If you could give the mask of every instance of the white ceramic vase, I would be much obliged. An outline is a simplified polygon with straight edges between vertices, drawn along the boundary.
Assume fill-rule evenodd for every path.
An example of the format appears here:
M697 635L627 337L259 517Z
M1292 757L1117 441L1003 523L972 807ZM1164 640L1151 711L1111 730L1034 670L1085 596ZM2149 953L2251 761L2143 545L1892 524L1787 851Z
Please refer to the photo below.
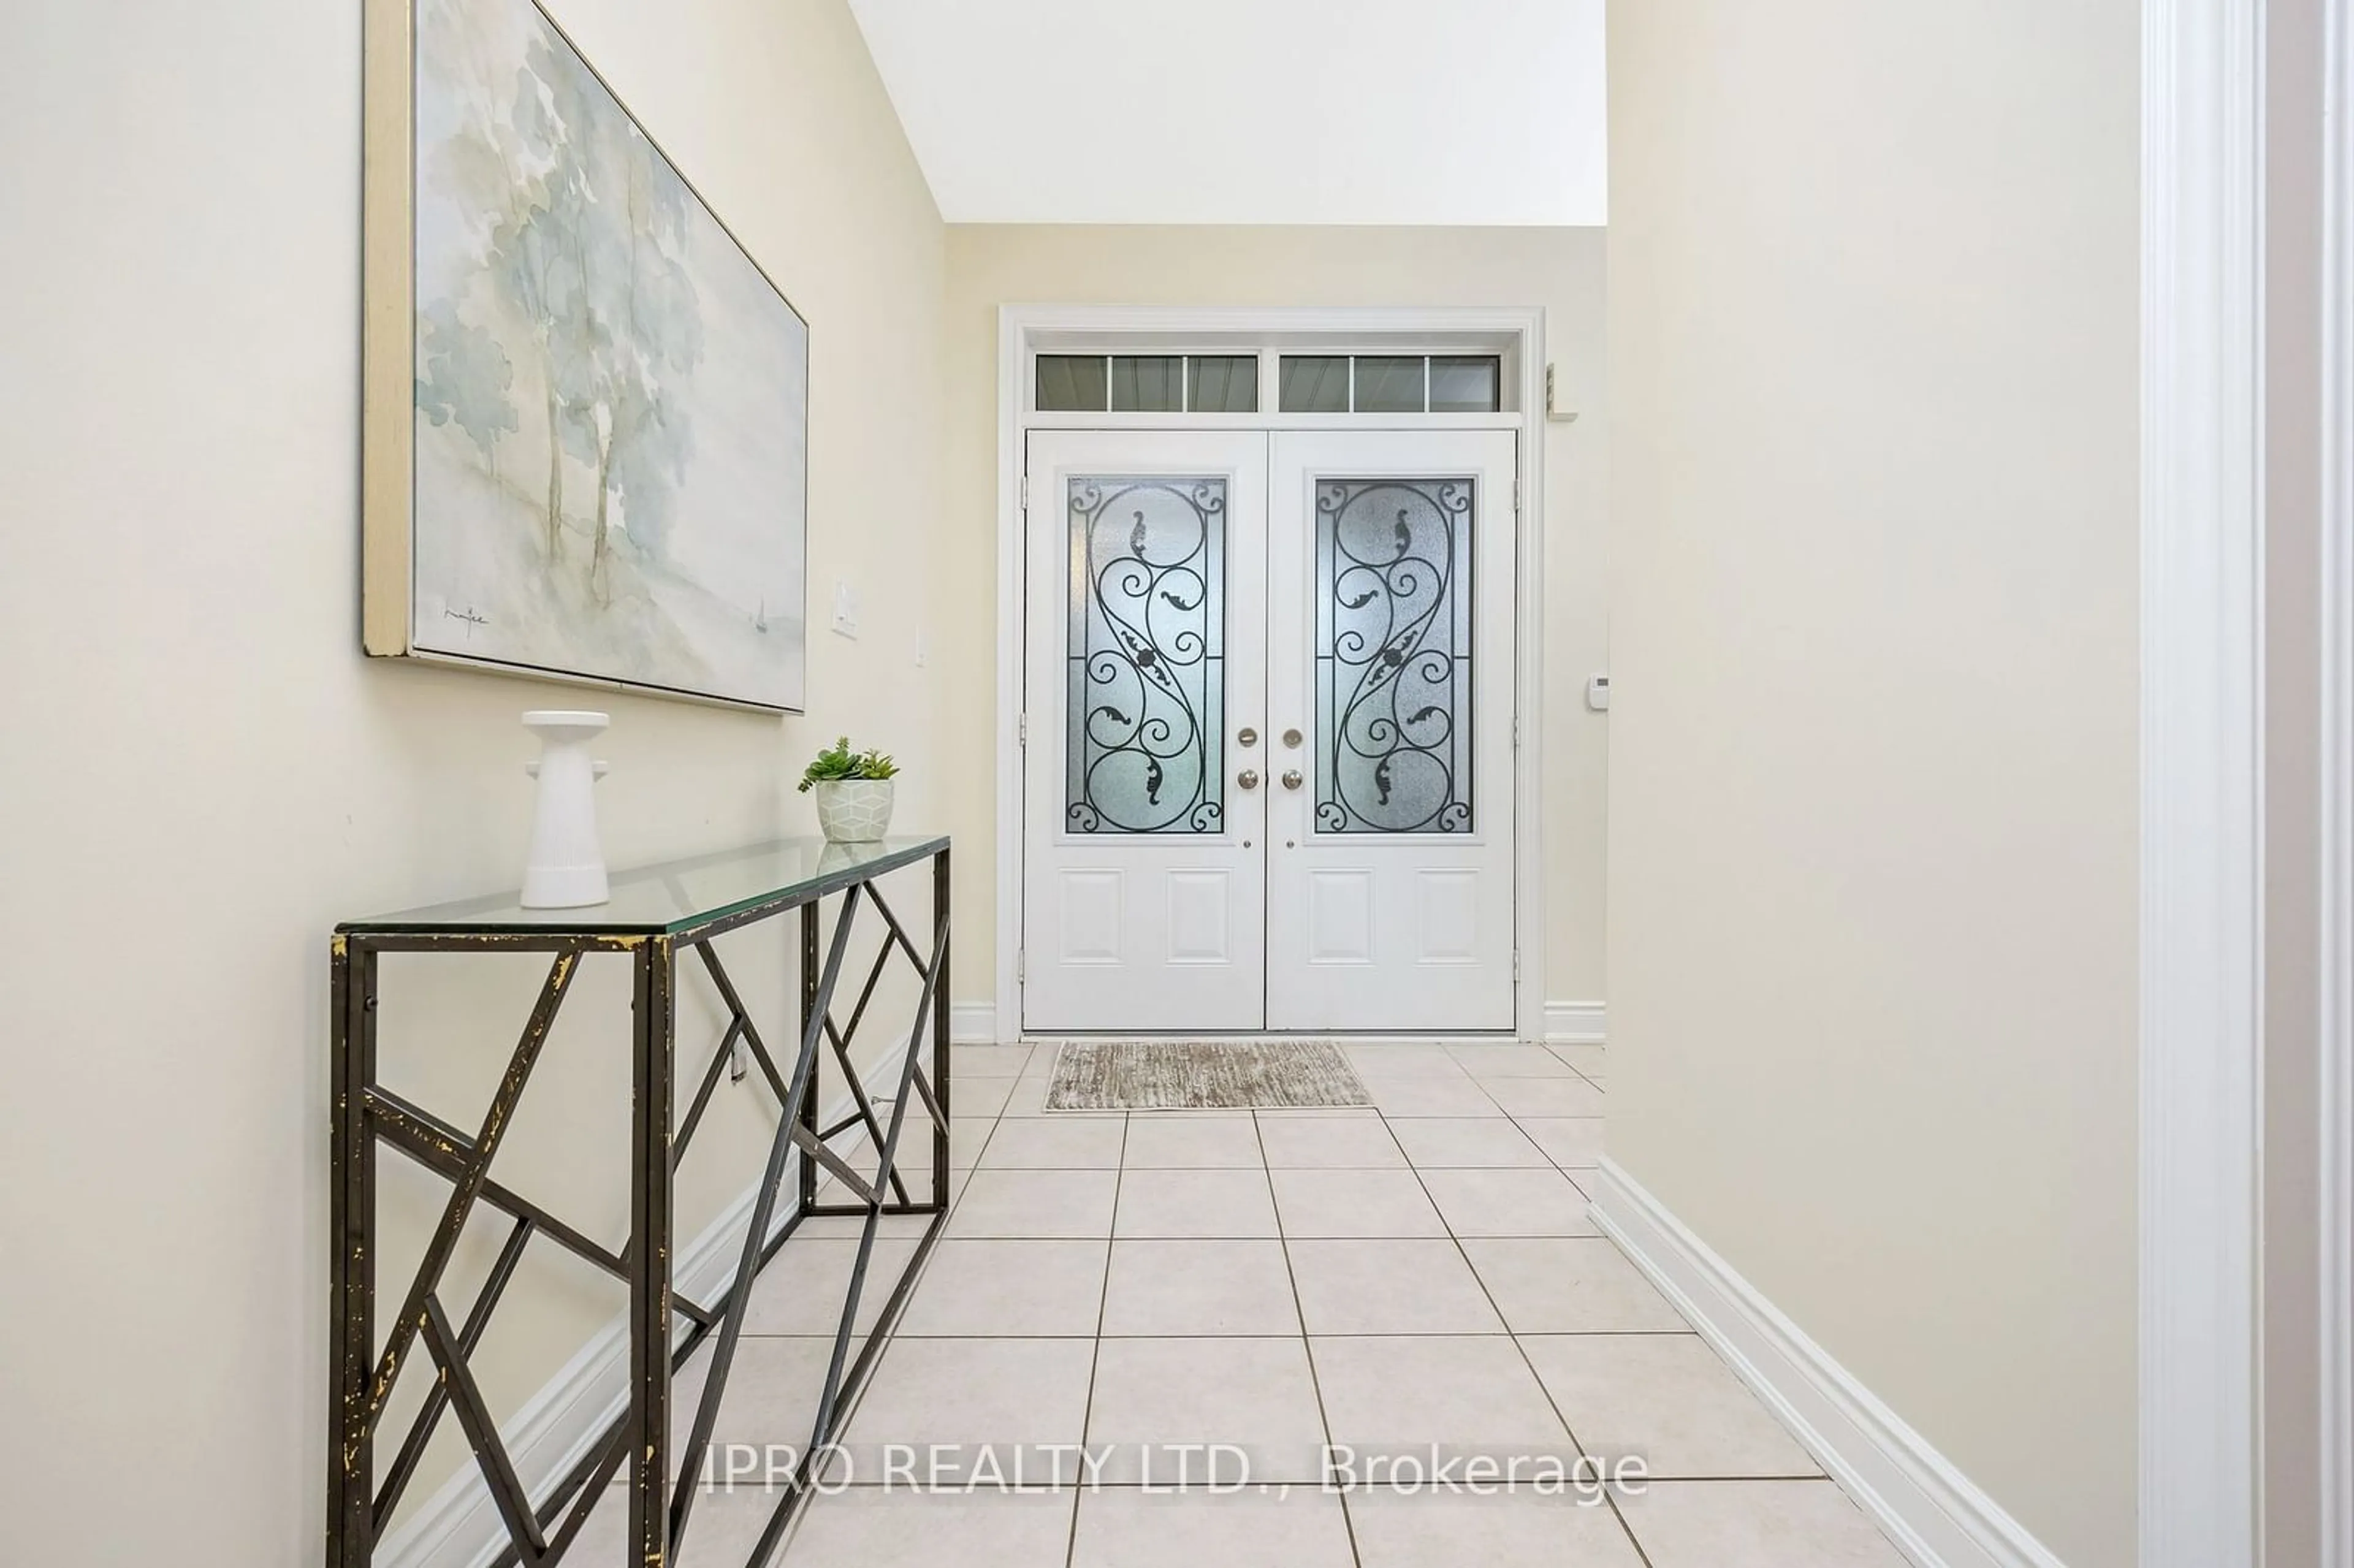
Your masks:
M597 829L592 786L607 772L607 765L590 758L588 745L609 726L609 715L600 712L543 710L524 713L522 723L543 741L543 756L525 769L536 781L535 814L520 903L527 908L560 908L599 905L609 898L609 882Z
M812 787L821 830L827 840L837 842L864 842L880 840L886 834L894 805L894 779L843 779L819 781Z

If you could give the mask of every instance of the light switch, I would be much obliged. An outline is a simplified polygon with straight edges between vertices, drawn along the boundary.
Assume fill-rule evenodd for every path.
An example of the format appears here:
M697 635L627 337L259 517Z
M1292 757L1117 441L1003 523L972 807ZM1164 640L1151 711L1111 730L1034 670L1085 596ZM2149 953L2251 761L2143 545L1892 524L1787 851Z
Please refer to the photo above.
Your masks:
M1610 677L1606 673L1597 673L1590 676L1586 685L1585 698L1587 706L1594 712L1606 712L1610 705Z

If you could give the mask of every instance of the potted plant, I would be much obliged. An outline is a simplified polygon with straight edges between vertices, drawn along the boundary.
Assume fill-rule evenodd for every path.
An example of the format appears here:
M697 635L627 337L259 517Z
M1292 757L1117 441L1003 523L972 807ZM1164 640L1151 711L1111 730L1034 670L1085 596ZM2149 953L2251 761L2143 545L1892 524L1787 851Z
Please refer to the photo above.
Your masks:
M854 753L847 736L840 737L833 747L820 751L806 770L798 787L801 792L813 792L821 828L826 840L837 842L866 842L885 837L895 803L893 780L898 769L891 758L875 749Z

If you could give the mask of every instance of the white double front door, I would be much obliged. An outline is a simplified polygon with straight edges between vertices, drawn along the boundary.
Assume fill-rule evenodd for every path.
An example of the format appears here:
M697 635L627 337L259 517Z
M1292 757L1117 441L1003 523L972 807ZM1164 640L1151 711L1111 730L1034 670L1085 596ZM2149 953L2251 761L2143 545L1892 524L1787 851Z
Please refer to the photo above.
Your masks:
M1500 430L1033 431L1027 448L1023 1022L1031 1031L1499 1031L1514 1025L1515 435Z

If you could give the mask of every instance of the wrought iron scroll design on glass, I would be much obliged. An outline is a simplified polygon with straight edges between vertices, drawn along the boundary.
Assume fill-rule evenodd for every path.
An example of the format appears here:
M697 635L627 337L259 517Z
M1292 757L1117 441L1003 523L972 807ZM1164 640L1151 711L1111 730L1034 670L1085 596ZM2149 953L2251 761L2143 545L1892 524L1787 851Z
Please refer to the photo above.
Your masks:
M1225 830L1223 777L1225 567L1227 481L1224 476L1152 477L1073 476L1068 480L1069 617L1067 651L1066 827L1076 833L1219 833Z
M1472 585L1469 577L1475 482L1469 478L1320 479L1316 487L1316 831L1320 833L1459 833L1472 831Z

